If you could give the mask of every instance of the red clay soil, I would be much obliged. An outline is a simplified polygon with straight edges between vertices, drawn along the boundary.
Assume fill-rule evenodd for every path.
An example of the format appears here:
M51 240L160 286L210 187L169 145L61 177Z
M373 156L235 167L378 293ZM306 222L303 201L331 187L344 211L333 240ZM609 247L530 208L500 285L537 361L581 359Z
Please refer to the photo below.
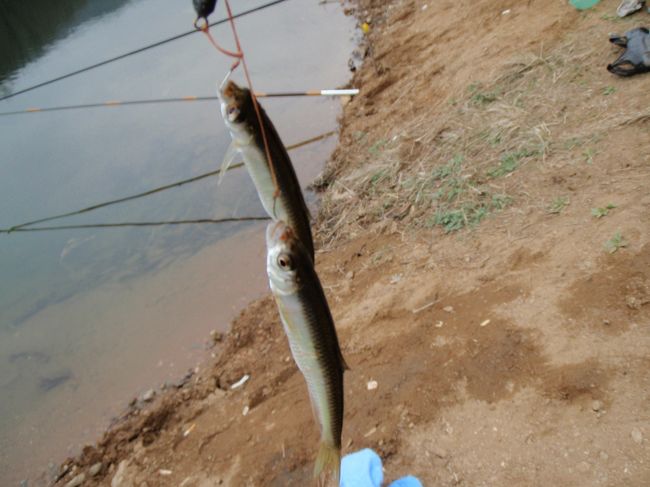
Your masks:
M383 457L387 481L412 473L428 486L650 486L650 89L650 74L618 79L604 69L621 50L608 43L608 32L622 32L650 20L645 12L620 21L614 18L618 0L603 0L594 11L577 12L565 0L401 0L360 0L349 9L371 29L357 55L364 60L351 83L363 93L345 106L339 146L317 186L323 190L321 212L316 223L318 269L335 319L344 356L352 369L345 376L344 454L369 446ZM303 379L291 358L274 303L269 296L251 305L236 319L224 341L215 345L218 357L176 388L160 392L152 403L134 403L97 444L65 463L59 486L84 473L87 486L312 486L311 474L319 437ZM230 388L247 373L251 379L239 388ZM100 471L92 478L88 469L97 463Z

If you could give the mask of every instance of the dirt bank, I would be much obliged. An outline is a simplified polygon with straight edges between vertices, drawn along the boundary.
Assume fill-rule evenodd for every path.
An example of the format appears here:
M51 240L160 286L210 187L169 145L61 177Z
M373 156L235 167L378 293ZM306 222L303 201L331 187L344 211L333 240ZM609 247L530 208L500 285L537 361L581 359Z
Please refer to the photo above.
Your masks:
M388 480L414 473L428 486L646 486L650 484L650 108L649 75L618 79L603 69L620 51L607 43L608 33L650 23L645 12L622 21L614 17L618 0L604 0L594 11L576 12L563 0L388 1L360 0L353 13L372 26L361 51L366 60L352 81L363 93L347 105L341 123L341 142L318 186L324 194L317 226L318 269L328 296L350 372L346 373L345 453L371 446L383 456ZM292 362L273 302L267 297L245 309L216 351L218 357L177 387L160 393L152 403L135 404L98 443L70 462L61 486L83 472L86 485L141 486L309 486L318 436L303 380ZM89 481L88 469L100 461L99 473ZM242 387L231 389L245 374L251 377Z

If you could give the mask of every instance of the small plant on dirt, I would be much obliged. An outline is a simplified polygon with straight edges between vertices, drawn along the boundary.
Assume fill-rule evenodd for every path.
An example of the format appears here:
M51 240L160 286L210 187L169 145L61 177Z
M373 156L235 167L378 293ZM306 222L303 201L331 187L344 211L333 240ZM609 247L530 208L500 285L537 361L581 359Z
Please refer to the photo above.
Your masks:
M367 133L363 131L355 131L353 134L354 139L358 142L365 138L367 135Z
M447 233L460 230L465 227L476 227L489 213L489 208L483 205L465 204L461 209L438 209L432 221L428 222L428 226L438 225L442 226L446 234Z
M488 171L488 176L492 178L496 178L504 176L516 170L523 158L529 157L537 154L537 151L526 149L522 149L522 150L506 153L501 157L499 165Z
M437 168L432 171L431 176L434 181L442 180L450 177L451 176L458 176L461 170L461 166L464 159L462 155L457 154L446 164Z
M553 214L558 214L562 212L568 205L569 201L568 197L561 196L555 199L550 205L548 209L548 213Z
M493 209L500 210L504 209L511 204L513 200L510 196L503 194L492 194L492 200L491 204Z
M610 210L615 209L616 207L617 206L611 203L606 206L607 207L599 208L592 208L591 211L592 216L599 219L604 217L608 215Z
M587 148L583 153L583 156L586 163L590 165L593 163L593 159L596 153L595 149L591 148Z
M370 178L369 183L372 188L376 187L378 184L389 178L389 170L387 169L382 169L374 173Z
M500 134L496 134L488 139L488 143L489 143L491 147L495 147L502 143L502 139Z
M460 230L466 227L476 227L490 212L503 210L512 201L510 197L504 194L494 194L479 186L469 173L464 173L464 158L462 154L457 154L445 164L434 168L428 176L414 182L410 181L404 183L413 188L413 200L414 205L425 208L430 205L435 212L425 219L424 226L430 228L441 226L446 233Z
M612 86L606 86L603 90L603 94L604 96L608 96L613 94L616 92L616 88Z
M379 152L381 152L388 142L386 139L380 139L372 145L368 150L371 154L375 156L379 154Z
M477 105L486 105L495 101L498 99L498 93L495 91L481 91L482 86L477 83L473 83L467 88L471 94L470 100L472 104Z
M492 211L501 211L513 201L508 195L499 194L491 196L491 201L485 202L467 201L459 207L452 207L444 204L437 208L436 212L432 217L427 220L425 226L429 228L436 226L441 226L446 233L460 230L466 227L473 228L479 225L483 219L489 215Z
M585 142L579 138L575 137L574 137L567 139L564 143L564 149L569 150L582 146Z
M605 243L605 249L611 254L615 253L621 248L627 247L628 243L627 242L622 235L620 231L614 234L614 236Z

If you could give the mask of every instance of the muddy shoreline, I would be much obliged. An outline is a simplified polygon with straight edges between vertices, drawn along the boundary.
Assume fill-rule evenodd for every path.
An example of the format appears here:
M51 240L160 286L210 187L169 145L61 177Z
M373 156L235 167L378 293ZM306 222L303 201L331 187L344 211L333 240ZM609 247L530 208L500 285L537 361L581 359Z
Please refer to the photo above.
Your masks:
M650 482L650 427L644 413L650 389L650 198L650 142L648 78L616 79L603 69L617 49L607 45L607 33L636 22L611 20L616 1L602 1L596 10L579 13L563 2L441 2L360 0L348 9L370 28L359 55L365 58L350 84L362 92L345 106L339 144L323 176L313 185L322 191L322 206L315 226L318 268L351 370L346 376L344 454L369 446L384 458L387 479L416 474L427 485L511 485L644 486ZM135 401L98 442L64 463L57 485L105 485L118 486L309 485L318 436L302 379L291 359L274 305L268 296L248 306L233 323L229 333L213 342L215 358L148 401ZM366 388L371 379L379 384L376 390ZM233 388L245 375L251 379Z

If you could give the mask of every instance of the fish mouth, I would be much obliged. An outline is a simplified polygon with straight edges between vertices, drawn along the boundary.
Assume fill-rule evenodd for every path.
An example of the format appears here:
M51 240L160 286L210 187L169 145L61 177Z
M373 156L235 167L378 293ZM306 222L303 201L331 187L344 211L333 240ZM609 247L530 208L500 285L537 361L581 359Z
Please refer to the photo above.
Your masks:
M241 123L242 119L242 107L245 99L246 91L240 87L234 82L226 78L217 91L221 107L221 112L227 124Z
M223 83L219 87L218 92L218 96L221 101L227 103L234 103L237 99L237 94L242 91L240 87L233 81L226 78Z

